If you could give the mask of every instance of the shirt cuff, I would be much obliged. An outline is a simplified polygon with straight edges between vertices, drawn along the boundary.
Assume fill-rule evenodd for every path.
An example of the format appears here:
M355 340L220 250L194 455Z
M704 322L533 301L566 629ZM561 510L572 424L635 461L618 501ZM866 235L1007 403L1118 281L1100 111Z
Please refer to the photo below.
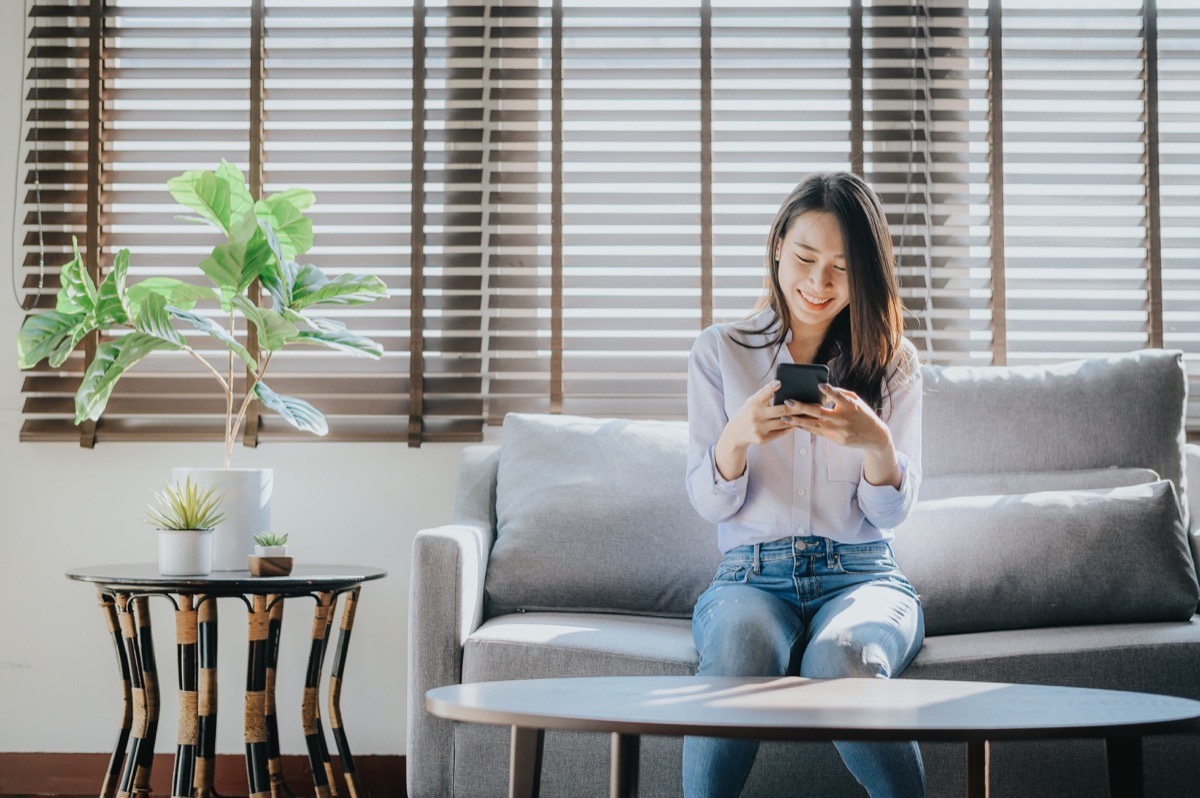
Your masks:
M715 463L715 443L707 450L707 457L711 470L712 493L724 493L730 495L738 495L743 494L748 483L748 476L749 468L748 464L742 475L733 480L727 480L722 477Z
M902 511L908 503L907 498L911 491L908 457L902 452L897 452L897 460L903 475L898 488L888 484L876 485L868 482L863 475L860 479L858 492L860 507L868 517L876 515L886 516L898 511Z

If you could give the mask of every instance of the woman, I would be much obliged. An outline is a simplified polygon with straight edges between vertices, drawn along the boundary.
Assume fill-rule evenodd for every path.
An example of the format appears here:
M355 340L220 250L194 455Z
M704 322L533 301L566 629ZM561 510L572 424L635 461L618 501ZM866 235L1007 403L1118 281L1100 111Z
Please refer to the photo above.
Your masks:
M920 481L921 383L916 348L902 337L902 309L896 284L890 235L880 201L862 180L849 173L811 175L792 191L777 212L766 242L767 294L749 320L707 328L695 342L690 358L688 393L690 442L687 481L689 496L700 515L718 525L718 545L726 555L710 587L698 598L692 621L701 676L894 677L915 657L925 634L918 596L894 563L888 542L914 503ZM686 798L732 798L741 792L757 751L758 741L688 737L684 744L684 790ZM916 743L835 743L843 761L871 796L923 796L924 768ZM831 373L822 404L773 403L777 363L827 363Z

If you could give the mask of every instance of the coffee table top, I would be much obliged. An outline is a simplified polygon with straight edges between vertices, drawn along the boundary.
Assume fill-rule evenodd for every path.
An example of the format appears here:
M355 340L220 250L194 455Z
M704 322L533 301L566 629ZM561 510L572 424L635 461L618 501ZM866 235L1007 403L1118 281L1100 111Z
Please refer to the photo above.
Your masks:
M469 722L548 729L565 729L660 735L702 735L766 739L825 740L833 739L952 741L1128 736L1200 729L1200 701L1153 694L1083 688L977 682L924 680L680 677L590 677L501 681L446 686L426 692L426 709L435 716Z
M260 593L302 593L312 590L339 590L363 582L387 576L386 570L371 567L335 565L297 565L288 576L253 577L248 570L228 571L214 571L204 576L161 576L155 563L92 566L72 569L66 572L67 578L92 583L108 589L135 589L141 592L166 592L223 594Z

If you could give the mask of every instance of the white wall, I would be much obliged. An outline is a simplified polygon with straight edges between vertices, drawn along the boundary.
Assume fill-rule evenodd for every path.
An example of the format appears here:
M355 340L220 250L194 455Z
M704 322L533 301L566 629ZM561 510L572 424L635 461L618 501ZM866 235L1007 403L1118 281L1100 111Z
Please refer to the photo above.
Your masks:
M0 328L8 342L0 351L0 608L0 751L108 752L115 739L121 709L117 662L92 588L63 578L64 571L74 566L154 560L156 535L140 518L148 494L178 465L219 466L221 444L103 444L90 451L73 444L19 444L22 375L17 370L15 336L24 316L6 285L0 298ZM429 445L413 450L402 444L330 444L314 443L266 444L260 450L237 449L234 466L275 468L273 526L291 534L292 551L302 562L366 564L387 568L389 578L364 585L346 670L342 707L351 747L358 754L403 754L405 742L406 620L410 548L416 530L448 521L455 464L461 445ZM20 82L23 23L21 3L0 4L0 127L0 251L13 251L10 223L18 179ZM298 709L312 624L312 600L290 600L285 613L277 695L284 754L305 753ZM245 612L239 603L221 601L219 753L243 752L241 695L245 676ZM151 601L163 702L157 751L173 752L176 726L173 610L165 599Z

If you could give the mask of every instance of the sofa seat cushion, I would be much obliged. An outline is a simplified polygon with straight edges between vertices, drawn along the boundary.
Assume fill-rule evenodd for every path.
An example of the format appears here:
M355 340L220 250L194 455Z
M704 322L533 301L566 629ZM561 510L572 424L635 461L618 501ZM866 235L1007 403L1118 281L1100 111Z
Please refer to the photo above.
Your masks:
M1200 699L1200 680L1195 677L1200 656L1200 615L1183 622L1091 625L1003 631L927 637L916 658L903 674L903 678L960 680L1044 684L1159 693Z
M1163 481L1103 490L1050 491L1010 496L968 496L919 503L892 542L896 560L921 597L929 635L1074 625L1188 620L1196 611L1200 588L1172 483Z
M688 675L694 673L698 660L692 636L690 620L610 614L528 612L499 616L486 621L466 641L463 654L463 682L569 676L644 675Z
M696 599L711 582L720 558L714 527L692 509L685 487L687 428L685 423L509 413L504 422L496 485L496 540L489 559L485 585L485 613L487 617L520 611L592 611L689 618Z

